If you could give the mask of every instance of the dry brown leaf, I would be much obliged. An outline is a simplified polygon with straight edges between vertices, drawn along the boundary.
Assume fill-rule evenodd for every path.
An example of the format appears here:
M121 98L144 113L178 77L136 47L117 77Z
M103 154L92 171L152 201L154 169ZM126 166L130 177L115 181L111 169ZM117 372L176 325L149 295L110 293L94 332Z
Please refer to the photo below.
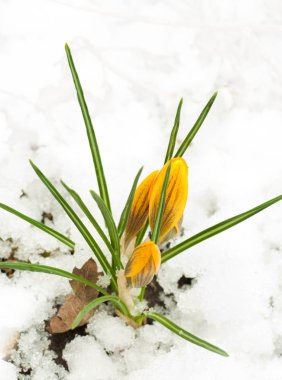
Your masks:
M84 284L74 280L69 280L70 284L76 296L80 298L82 301L89 302L93 299L97 298L98 294L97 290ZM91 281L96 283L100 274L97 270L97 265L95 261L91 258L86 262L85 262L81 269L75 268L77 267L74 268L72 273L78 275Z
M69 280L70 284L73 290L74 294L70 294L66 296L63 305L61 305L56 314L52 317L50 319L47 325L47 329L51 334L58 333L62 333L67 331L71 329L72 322L73 322L77 315L83 308L87 304L98 296L98 292L97 290L75 280ZM81 269L75 268L73 269L73 273L94 282L97 282L98 276L101 274L97 272L97 266L94 260L91 258L83 265ZM79 325L81 326L87 323L89 319L93 316L95 309L93 309L83 318Z
M71 329L71 325L77 315L86 304L78 298L75 294L70 294L65 297L64 303L59 309L56 315L51 318L48 325L48 331L51 333L60 333L65 332ZM91 310L82 320L79 326L81 326L88 322L88 320L94 315L94 310Z

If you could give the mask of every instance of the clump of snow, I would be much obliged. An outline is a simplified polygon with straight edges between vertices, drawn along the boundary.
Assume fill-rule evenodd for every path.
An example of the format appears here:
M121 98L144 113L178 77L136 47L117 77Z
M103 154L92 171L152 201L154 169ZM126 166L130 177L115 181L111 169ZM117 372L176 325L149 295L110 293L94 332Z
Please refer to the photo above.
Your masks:
M111 358L107 354L101 345L96 341L94 337L89 335L90 336L79 337L69 343L64 351L64 357L68 364L70 372L68 376L68 380L74 380L79 379L84 380L88 380L90 376L95 376L95 379L100 380L109 380L117 377L118 369L116 364L112 362Z
M147 369L150 369L153 364L158 357L164 358L167 353L173 348L175 342L174 337L171 332L156 324L154 325L146 325L137 331L136 339L132 347L130 347L127 351L123 353L124 368L126 369L126 374L133 374L137 371L142 372L146 377ZM154 377L157 378L156 372ZM126 376L123 378L127 378L127 375Z
M106 288L110 285L110 281L111 279L109 275L103 273L103 274L98 277L97 284L102 287L105 288Z
M140 315L147 307L148 306L146 300L144 300L141 302L139 302L136 298L136 302L135 304L132 308L131 310L131 314L135 316Z
M19 380L27 378L26 377L25 373L29 373L32 368L32 379L38 380L40 379L53 380L64 377L65 372L63 368L56 365L54 361L55 355L49 348L49 341L46 333L40 328L35 328L35 327L22 334L19 340L17 349L12 356L13 362L20 368L20 372L18 376Z
M102 347L104 347L106 351L111 352L119 352L129 348L134 344L135 336L135 332L133 328L125 324L121 319L108 314L105 310L94 315L87 327L87 332L95 337Z

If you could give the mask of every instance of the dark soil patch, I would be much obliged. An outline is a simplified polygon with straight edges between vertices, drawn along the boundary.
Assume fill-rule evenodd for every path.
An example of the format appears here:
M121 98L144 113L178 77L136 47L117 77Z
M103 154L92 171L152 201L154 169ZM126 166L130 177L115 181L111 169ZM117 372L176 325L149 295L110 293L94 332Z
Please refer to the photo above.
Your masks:
M182 288L186 286L187 286L191 287L193 284L195 279L193 278L187 277L183 275L178 281L178 288Z
M52 221L53 223L53 216L50 212L46 212L44 211L41 216L41 223L45 224L46 220Z
M18 249L18 247L14 245L13 239L9 238L4 242L8 242L10 246L10 252L8 257L4 259L1 259L0 262L10 261L14 261L16 260L15 255ZM12 278L15 271L15 270L8 268L1 268L0 271L1 273L5 273L8 278Z
M21 193L19 197L19 198L28 197L27 193L26 193L22 188Z
M9 278L12 278L15 271L15 270L8 268L1 268L0 271L2 273L7 274L5 275ZM3 262L7 261L9 260L4 260L6 259L0 261Z
M21 367L19 373L20 375L29 376L30 376L32 371L31 368L30 368L26 370L25 369Z
M158 282L156 278L154 278L152 282L146 287L145 296L144 298L146 299L150 308L155 306L156 305L160 306L164 308L165 308L165 305L162 299L161 300L161 295L165 294L163 289Z
M83 336L87 335L86 330L86 325L79 327L74 330L70 330L66 332L62 333L52 334L50 336L50 343L49 348L54 351L57 357L54 360L57 365L61 365L62 366L67 370L68 370L67 362L64 360L63 355L63 351L66 345L70 342L78 335Z

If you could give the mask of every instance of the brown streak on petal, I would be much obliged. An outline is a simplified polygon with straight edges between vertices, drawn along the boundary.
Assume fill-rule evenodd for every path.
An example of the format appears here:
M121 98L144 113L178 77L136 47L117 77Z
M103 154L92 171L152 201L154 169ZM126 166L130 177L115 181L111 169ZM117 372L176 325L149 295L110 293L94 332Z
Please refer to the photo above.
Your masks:
M137 235L144 225L148 217L149 205L149 193L158 171L155 171L145 178L137 188L135 194L132 204L132 206L125 231L125 236L124 243L125 249L133 238Z
M155 180L152 190L149 207L149 220L151 229L153 229L158 208L165 175L169 164L171 164L171 169L166 194L164 212L160 230L160 243L164 239L179 221L182 217L187 200L188 188L188 167L183 158L172 158L161 170Z

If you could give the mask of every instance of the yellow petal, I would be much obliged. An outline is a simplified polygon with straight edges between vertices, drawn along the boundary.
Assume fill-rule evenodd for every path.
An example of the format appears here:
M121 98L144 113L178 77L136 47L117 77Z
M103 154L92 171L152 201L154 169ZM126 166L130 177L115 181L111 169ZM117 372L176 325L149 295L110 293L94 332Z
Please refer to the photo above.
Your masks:
M149 196L150 190L158 172L159 171L154 171L142 181L140 185L136 189L130 213L128 219L127 225L125 231L125 247L127 247L130 242L138 233L144 225L148 217L149 205Z
M154 276L158 271L161 261L161 256L160 251L158 247L155 243L151 241L147 241L137 246L133 252L131 257L128 262L125 269L125 276L130 283L132 287L140 287L148 285L152 280Z
M163 242L172 230L178 231L178 226L183 214L186 205L188 193L188 167L184 159L176 157L172 159L165 164L158 174L153 184L150 197L149 208L149 220L151 229L153 229L154 224L159 204L163 183L168 166L171 162L171 167L168 185L167 187L164 212L160 232L159 242Z
M176 226L173 227L162 239L162 241L165 241L173 238L178 235L181 229L182 225L183 217L182 217Z

